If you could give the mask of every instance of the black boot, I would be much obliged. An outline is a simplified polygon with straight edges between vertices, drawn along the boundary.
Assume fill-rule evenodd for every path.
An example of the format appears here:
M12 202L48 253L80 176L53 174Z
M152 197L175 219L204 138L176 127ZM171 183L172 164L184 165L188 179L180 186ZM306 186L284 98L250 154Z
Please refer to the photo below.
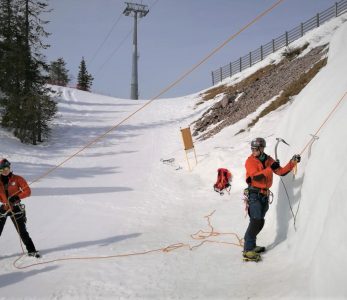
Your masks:
M256 252L257 253L261 253L266 251L266 248L262 246L256 246L252 251Z
M30 252L29 251L28 256L37 258L41 258L42 257L39 251L34 251L36 252Z

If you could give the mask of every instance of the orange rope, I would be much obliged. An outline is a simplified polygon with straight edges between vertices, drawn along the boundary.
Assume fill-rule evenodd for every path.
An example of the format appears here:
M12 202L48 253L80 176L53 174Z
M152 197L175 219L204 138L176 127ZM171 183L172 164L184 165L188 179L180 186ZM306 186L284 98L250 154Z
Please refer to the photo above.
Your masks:
M231 245L243 247L243 240L235 233L222 233L216 232L211 224L210 217L214 214L215 210L212 213L206 216L208 224L210 231L203 231L201 230L190 236L195 240L203 240L202 242L196 245L192 246L190 244L180 243L173 244L163 248L154 249L145 251L104 256L96 256L74 257L61 258L40 262L38 262L26 265L18 265L19 261L26 255L24 253L18 258L13 262L13 266L17 269L26 269L35 266L48 264L56 262L68 261L79 260L97 260L118 258L143 255L158 252L168 253L181 248L187 248L191 251L201 246L206 243L215 243ZM230 242L210 240L207 238L214 236L220 236L223 235L231 235L237 238L237 242Z
M267 14L282 2L285 0L279 0L276 2L267 9L261 13L257 16L251 21L234 34L229 37L221 44L213 50L200 61L184 73L176 80L160 91L156 96L152 98L146 103L125 118L113 126L104 133L91 141L84 146L76 152L65 159L57 165L46 172L42 175L37 178L28 185L31 185L48 175L80 153L103 138L137 113L149 105L155 100L161 96L179 83L201 65L207 61L208 59L225 46L232 40L260 19Z
M221 44L213 50L200 61L184 73L176 80L165 88L160 91L156 96L152 98L146 103L122 120L114 125L101 135L92 140L80 149L65 159L54 167L50 169L38 177L28 184L30 186L43 178L48 176L51 173L76 156L87 148L94 144L103 138L122 124L128 120L132 117L137 113L142 110L169 90L175 86L179 83L189 75L196 69L205 62L217 52L224 47L231 41L240 34L267 14L284 1L285 0L278 0L272 5L264 11L258 15L238 31L230 36ZM191 251L192 249L200 246L206 242L216 242L212 241L206 240L197 246L190 247L189 245L180 243L178 244L172 245L162 249L152 250L145 252L131 254L125 255L107 256L98 258L99 257L83 258L75 258L59 259L50 262L66 260L87 259L101 259L134 255L146 254L152 252L158 251L169 252L178 248L183 247L189 247ZM22 245L23 255L18 258L13 264L17 269L16 263L24 254L24 250ZM31 266L41 264L45 264L43 263L29 265ZM236 234L236 236L241 244L241 238L240 240Z
M312 137L300 153L301 156L306 150L309 145L314 141L316 135L317 137L318 133L326 123L334 112L335 112L338 107L342 102L346 96L347 94L347 90L342 97L339 100L334 107L330 112L324 121L320 126L316 132L312 135Z
M300 153L301 157L302 155L310 145L311 144L315 141L315 137L319 134L318 133L327 122L338 107L342 102L346 96L347 94L347 90L335 105L328 115L317 130L312 136L312 137L305 146ZM294 165L293 171L294 177L297 173L297 162L295 162Z

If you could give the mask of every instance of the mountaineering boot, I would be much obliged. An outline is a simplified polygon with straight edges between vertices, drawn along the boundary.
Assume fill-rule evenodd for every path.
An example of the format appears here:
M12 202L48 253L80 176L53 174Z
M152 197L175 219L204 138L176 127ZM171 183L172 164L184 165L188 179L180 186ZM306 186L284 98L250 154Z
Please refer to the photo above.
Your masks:
M243 254L243 260L246 261L253 261L257 262L262 259L261 258L260 254L255 252L256 251L250 250L252 251L244 251Z
M36 252L30 252L29 251L28 256L37 258L41 258L41 255L39 251L34 251Z
M257 253L261 253L266 251L266 248L262 246L256 246L252 251L256 252Z

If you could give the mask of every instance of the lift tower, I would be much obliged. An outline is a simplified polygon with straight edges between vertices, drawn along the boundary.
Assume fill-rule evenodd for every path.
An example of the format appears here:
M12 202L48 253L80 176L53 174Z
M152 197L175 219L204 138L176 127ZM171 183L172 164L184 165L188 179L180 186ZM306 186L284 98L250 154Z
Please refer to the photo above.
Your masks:
M147 5L145 5L134 3L124 2L127 6L123 12L124 16L133 16L134 18L133 42L133 46L132 67L131 90L131 99L133 99L137 100L138 98L138 68L137 64L138 60L137 47L137 18L140 18L146 16L149 11L147 7Z

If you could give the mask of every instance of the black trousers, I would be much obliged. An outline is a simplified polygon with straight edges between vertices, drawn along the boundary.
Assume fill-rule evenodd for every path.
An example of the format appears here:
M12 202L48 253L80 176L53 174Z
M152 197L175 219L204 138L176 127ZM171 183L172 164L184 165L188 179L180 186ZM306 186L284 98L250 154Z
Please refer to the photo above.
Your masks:
M28 252L35 252L36 250L31 238L30 237L26 227L26 218L25 209L21 210L19 206L17 205L13 207L13 211L11 212L6 212L1 206L0 211L1 215L0 216L0 237L1 235L7 219L7 217L10 217L14 225L22 240L25 245Z
M256 246L256 242L257 236L262 229L264 225L265 221L265 215L269 208L268 197L259 193L252 192L249 195L248 201L249 205L248 212L250 219L249 225L245 234L244 239L245 240L244 245L244 251L249 251L253 250Z

